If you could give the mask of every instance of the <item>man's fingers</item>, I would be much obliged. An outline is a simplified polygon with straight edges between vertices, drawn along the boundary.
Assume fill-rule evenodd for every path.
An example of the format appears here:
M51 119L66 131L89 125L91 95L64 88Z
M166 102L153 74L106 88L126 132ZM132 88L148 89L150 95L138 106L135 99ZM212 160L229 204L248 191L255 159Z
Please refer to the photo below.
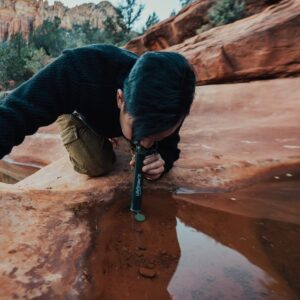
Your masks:
M161 174L156 174L158 175L148 175L144 177L148 180L154 180L159 178Z
M164 171L164 167L163 166L156 169L152 169L146 172L145 175L147 178L147 175L156 175L160 174Z
M142 169L145 175L145 178L149 180L153 180L159 178L164 171L164 166L165 162L161 157L159 153L146 157L146 158L144 161L144 165L143 169Z
M142 169L142 170L144 173L148 173L149 170L156 169L160 168L164 166L164 162L161 158L160 160L158 160L152 163L145 165Z
M150 180L154 180L159 178L164 171L164 166L165 162L161 157L159 153L155 154L153 154L146 157L143 162L144 164L142 170L144 174L146 179ZM130 164L132 170L135 164L135 157L133 157L130 162Z
M144 159L143 163L146 165L160 159L161 158L160 154L153 154L148 156Z

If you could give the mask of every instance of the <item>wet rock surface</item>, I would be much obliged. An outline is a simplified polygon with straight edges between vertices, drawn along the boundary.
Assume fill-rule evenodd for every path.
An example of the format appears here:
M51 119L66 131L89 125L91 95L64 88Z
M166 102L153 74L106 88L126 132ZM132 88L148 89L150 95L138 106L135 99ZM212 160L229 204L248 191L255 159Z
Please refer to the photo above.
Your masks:
M105 205L97 213L93 207L84 218L88 218L92 233L92 246L84 267L89 275L83 285L81 299L149 299L168 299L167 285L175 271L180 254L175 228L176 224L176 209L171 197L166 198L167 192L155 193L152 198L149 193L145 194L143 211L147 218L145 222L141 223L135 221L133 216L129 211L129 191L117 194L113 204Z
M28 191L20 190L13 192L1 188L0 205L1 244L0 259L1 299L12 299L18 297L49 299L150 299L194 299L196 295L202 299L242 299L297 299L300 295L299 284L300 262L299 175L290 175L232 192L208 193L199 189L197 194L182 194L159 190L145 190L142 208L147 220L143 223L136 222L129 210L130 190L113 193L116 187L110 182L112 189L103 194L104 185L97 190L75 191L34 190Z
M219 292L211 293L209 287L223 286L226 290L220 291L224 295L219 299L244 299L298 299L300 291L299 281L300 259L299 253L300 241L299 193L300 188L298 175L293 179L283 178L271 180L267 183L263 183L242 189L234 193L230 193L186 195L178 195L174 197L181 201L177 216L183 224L190 227L190 231L196 229L201 236L198 236L201 249L204 253L200 255L198 263L202 265L202 272L207 275L199 274L194 284L184 283L192 290L191 285L198 289L201 281L205 278L210 282L199 291L207 295L202 299L210 299ZM181 251L186 250L189 254L196 253L196 245L187 243L182 234L189 235L185 228L179 237ZM241 265L237 268L239 254L247 259L252 265L260 269L253 269L249 266L245 269ZM173 285L174 289L178 291L183 299L190 299L184 288L180 286L179 279L185 276L178 276L178 285ZM255 279L261 277L260 271L264 271L264 285L257 290L252 285L261 286ZM229 291L231 284L222 282L228 280L231 278L242 286ZM235 251L235 259L228 257L223 246ZM226 274L215 276L213 269L226 269ZM212 237L215 244L209 247L206 243L208 237ZM190 272L185 266L181 272L177 267L178 273ZM220 258L214 251L220 246ZM211 270L209 262L210 256L213 264ZM230 260L228 266L224 266L226 259ZM211 252L204 254L206 246ZM238 291L243 294L232 296ZM208 257L208 264L204 262ZM193 238L198 239L194 234ZM236 200L232 201L233 196ZM193 281L190 276L189 280Z
M299 282L300 219L290 218L295 212L299 213L299 207L295 207L293 212L284 210L286 205L290 205L300 196L299 179L283 181L276 187L270 182L242 190L236 193L236 197L247 206L253 199L252 193L256 193L256 198L264 199L264 205L255 207L255 213L250 217L245 214L242 206L236 207L234 212L226 210L233 204L228 199L231 194L223 193L217 196L206 194L191 195L187 198L180 195L172 195L166 191L145 192L143 211L147 216L147 221L143 224L135 222L128 211L128 202L124 193L117 195L114 201L97 208L91 207L79 217L88 220L92 233L91 248L82 265L85 275L80 282L80 299L214 299L296 299L300 296ZM268 207L274 199L279 204L278 209L282 210L281 219L276 220ZM268 196L262 189L273 189L275 193ZM225 201L223 208L218 205Z

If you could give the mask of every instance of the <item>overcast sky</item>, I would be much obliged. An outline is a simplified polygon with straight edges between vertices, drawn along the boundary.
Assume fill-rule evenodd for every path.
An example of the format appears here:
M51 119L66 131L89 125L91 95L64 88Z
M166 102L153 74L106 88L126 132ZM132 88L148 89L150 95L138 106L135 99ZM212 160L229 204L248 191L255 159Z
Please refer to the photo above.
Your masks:
M154 11L156 12L160 19L161 20L166 19L174 8L177 11L181 8L179 0L140 0L140 3L144 3L145 7L144 11L140 20L135 27L135 29L139 29L145 22L149 14L150 14ZM72 7L79 5L83 3L90 3L88 2L98 3L102 1L93 0L87 1L89 0L60 0L65 6ZM116 6L120 1L121 0L110 0L111 3ZM50 4L54 4L54 0L48 0L49 5Z

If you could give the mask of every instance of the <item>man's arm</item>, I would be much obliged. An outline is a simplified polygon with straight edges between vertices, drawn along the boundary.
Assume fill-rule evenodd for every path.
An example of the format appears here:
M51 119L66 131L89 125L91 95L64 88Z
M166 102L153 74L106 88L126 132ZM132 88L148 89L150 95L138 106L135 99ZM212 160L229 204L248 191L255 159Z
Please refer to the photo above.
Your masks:
M0 102L0 159L11 151L12 147L21 143L24 139L26 135L30 135L36 132L39 127L48 125L54 122L59 115L66 113L70 113L74 110L72 103L72 97L75 97L75 92L73 87L76 86L74 79L74 72L72 69L72 64L66 54L64 54L45 67L30 79L24 83L2 100Z

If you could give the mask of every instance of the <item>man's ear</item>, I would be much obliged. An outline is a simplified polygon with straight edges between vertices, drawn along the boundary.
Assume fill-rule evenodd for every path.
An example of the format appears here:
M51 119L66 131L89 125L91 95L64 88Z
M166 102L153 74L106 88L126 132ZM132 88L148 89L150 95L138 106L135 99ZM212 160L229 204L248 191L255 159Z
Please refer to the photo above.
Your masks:
M123 91L120 89L118 89L117 92L117 105L120 110L123 110L124 108L125 103L124 98Z

